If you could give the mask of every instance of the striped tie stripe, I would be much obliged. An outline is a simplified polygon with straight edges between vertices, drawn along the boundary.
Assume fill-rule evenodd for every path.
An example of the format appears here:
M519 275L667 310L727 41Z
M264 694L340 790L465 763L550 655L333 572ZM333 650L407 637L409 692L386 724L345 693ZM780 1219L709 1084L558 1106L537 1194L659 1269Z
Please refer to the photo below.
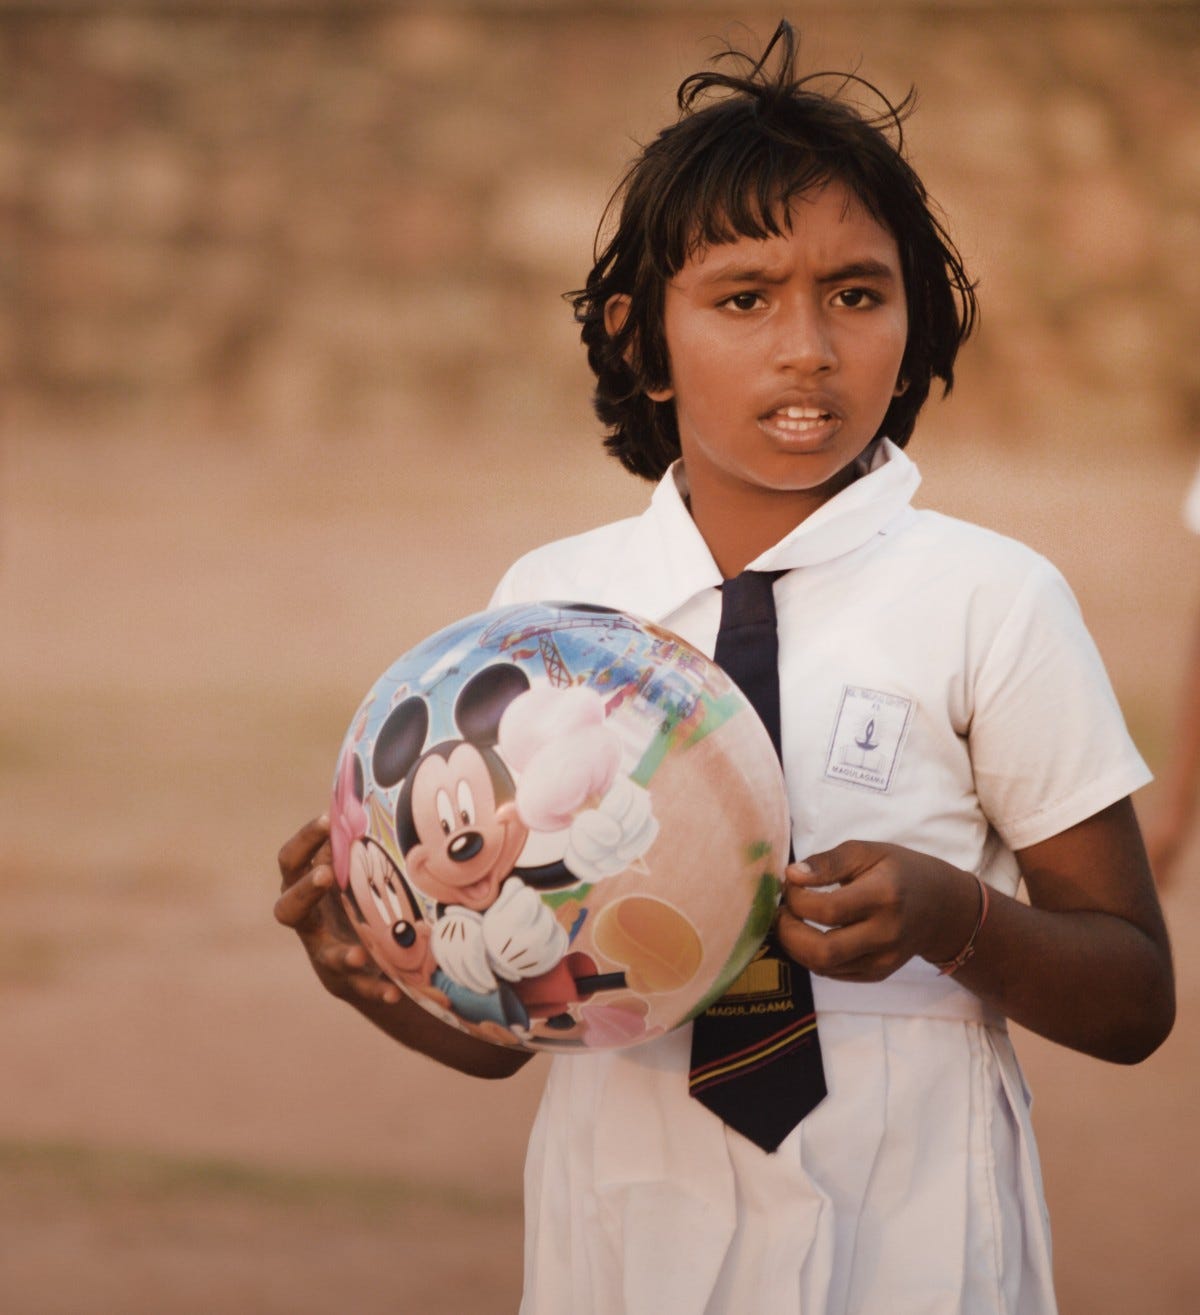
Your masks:
M793 1021L778 1031L763 1038L757 1043L693 1069L689 1076L689 1091L694 1094L750 1072L803 1043L806 1037L816 1029L815 1014L811 1013Z

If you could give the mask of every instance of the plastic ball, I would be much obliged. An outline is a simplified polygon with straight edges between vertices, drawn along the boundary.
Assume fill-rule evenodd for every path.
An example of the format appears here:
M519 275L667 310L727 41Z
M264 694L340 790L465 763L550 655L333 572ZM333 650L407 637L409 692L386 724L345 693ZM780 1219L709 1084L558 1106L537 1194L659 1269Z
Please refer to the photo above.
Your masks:
M455 1027L502 1045L557 1053L633 1045L675 1028L719 998L754 956L775 915L788 848L789 816L780 767L766 730L745 697L718 666L670 631L623 613L591 605L549 602L506 607L468 617L429 637L395 662L373 686L351 722L336 767L330 823L334 871L348 919L378 968L414 999Z

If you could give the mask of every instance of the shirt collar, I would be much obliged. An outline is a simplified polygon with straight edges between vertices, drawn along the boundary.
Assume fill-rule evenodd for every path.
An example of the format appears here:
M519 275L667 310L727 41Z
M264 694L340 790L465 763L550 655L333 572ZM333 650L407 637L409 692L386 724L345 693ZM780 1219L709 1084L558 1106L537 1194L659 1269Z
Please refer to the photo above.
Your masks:
M886 437L871 446L859 461L861 475L750 564L751 569L784 570L817 565L856 549L871 539L908 506L921 479L916 465ZM681 462L675 462L657 486L650 504L628 540L623 593L636 595L638 606L624 605L651 618L665 618L702 590L719 586L723 577L688 510L686 476Z
M908 507L920 482L919 470L902 450L885 438L872 446L859 460L859 477L751 563L751 569L776 570L817 565L858 548L881 532L887 524Z

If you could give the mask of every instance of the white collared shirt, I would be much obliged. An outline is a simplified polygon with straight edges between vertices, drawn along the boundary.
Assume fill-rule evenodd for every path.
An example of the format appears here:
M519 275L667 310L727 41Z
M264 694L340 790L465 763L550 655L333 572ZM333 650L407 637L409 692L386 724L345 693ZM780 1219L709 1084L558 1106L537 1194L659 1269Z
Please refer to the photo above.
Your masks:
M768 1315L905 1310L1045 1313L1054 1310L1044 1207L1024 1085L1001 1020L958 984L916 959L882 984L813 983L831 1095L771 1157L764 1155L686 1097L688 1028L634 1050L555 1059L527 1161L526 1315L570 1310L575 1315ZM1037 553L1001 535L910 506L920 475L906 455L885 439L860 477L750 565L789 572L777 582L784 770L798 858L850 839L890 841L941 857L1012 894L1020 877L1012 852L1062 832L1148 781L1076 602L1059 573ZM660 482L645 513L533 551L506 573L492 604L553 599L604 604L661 623L711 655L719 622L721 574L687 509L679 465ZM962 1243L950 1253L927 1240L947 1231ZM871 1239L872 1221L886 1219L888 1236Z

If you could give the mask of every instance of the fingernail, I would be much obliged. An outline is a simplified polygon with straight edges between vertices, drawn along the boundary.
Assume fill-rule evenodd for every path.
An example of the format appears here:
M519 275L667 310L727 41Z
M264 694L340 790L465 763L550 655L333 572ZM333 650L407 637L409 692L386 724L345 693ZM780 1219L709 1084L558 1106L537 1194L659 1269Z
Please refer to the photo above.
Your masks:
M321 865L313 870L312 877L312 884L320 888L328 887L332 882L333 876L332 869L326 865Z
M317 826L326 829L328 829L330 822L329 814L327 812L321 814L317 819Z

